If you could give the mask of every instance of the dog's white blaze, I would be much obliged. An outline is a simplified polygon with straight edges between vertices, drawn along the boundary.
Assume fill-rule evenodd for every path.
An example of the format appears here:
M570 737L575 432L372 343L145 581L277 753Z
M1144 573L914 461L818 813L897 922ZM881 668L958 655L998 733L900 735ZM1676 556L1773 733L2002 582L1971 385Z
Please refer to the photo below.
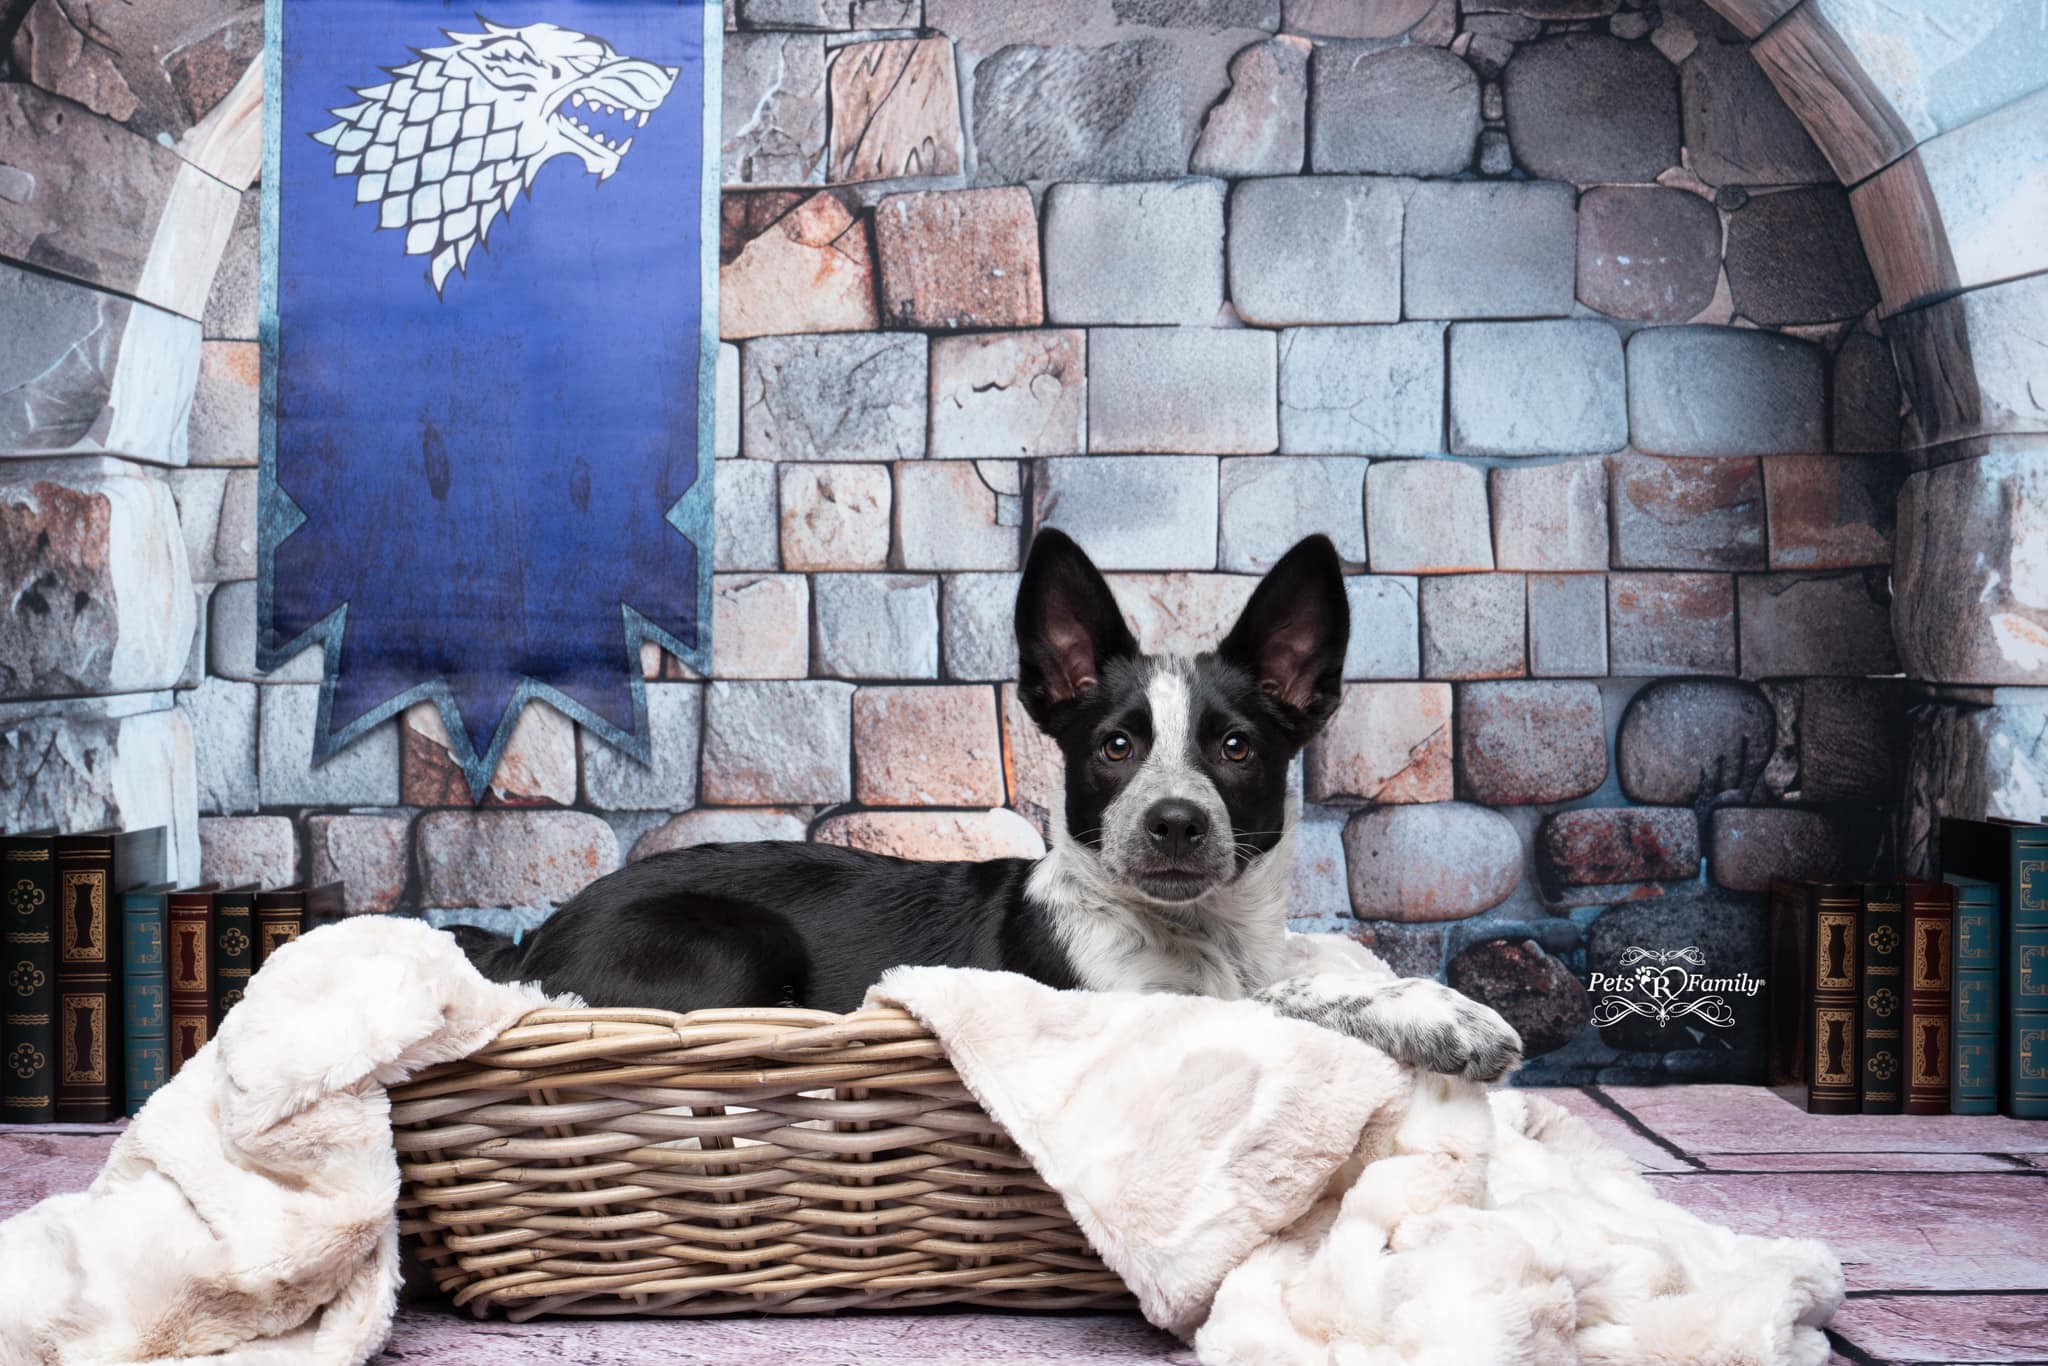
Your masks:
M1212 835L1205 850L1215 876L1227 877L1234 864L1229 813L1216 786L1199 765L1192 690L1193 662L1182 655L1157 660L1145 691L1153 739L1137 771L1119 794L1103 809L1103 857L1112 872L1125 877L1151 854L1146 815L1157 802L1171 799L1192 803L1203 812Z

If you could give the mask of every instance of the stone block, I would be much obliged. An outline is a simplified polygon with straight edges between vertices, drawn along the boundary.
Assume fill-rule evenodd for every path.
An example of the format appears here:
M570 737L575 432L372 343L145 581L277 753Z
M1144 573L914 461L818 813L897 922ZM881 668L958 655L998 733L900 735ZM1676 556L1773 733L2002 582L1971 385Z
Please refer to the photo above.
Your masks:
M453 806L492 805L527 806L574 805L577 795L576 727L567 717L546 704L534 702L523 707L481 801L472 797L468 782L452 752L448 733L438 707L428 702L408 707L401 717L400 801L409 806Z
M257 691L255 685L202 676L197 686L177 693L176 707L186 715L193 738L197 762L199 811L206 814L234 814L254 811L259 805L257 761Z
M585 800L598 810L680 810L694 805L697 799L700 741L704 708L702 686L694 683L646 684L646 722L652 762L645 764L599 739L586 730L578 730L577 739Z
M1232 190L1229 203L1228 264L1230 299L1240 318L1262 326L1394 322L1402 317L1402 201L1411 188L1406 182L1367 177L1288 176L1243 181Z
M260 255L261 189L248 189L242 194L229 236L211 283L202 320L203 333L206 340L257 341L261 266Z
M1910 677L1936 682L2040 684L2048 667L2048 591L2042 567L2048 563L2048 465L2037 452L1998 450L1980 458L1941 466L1907 476L1900 495L1895 556L1893 622L1901 661Z
M168 874L183 882L196 881L199 867L196 821L198 804L193 732L185 715L164 705L162 696L130 695L25 704L0 704L0 791L6 794L10 830L79 830L168 828Z
M1093 328L1089 342L1088 435L1091 452L1264 453L1278 448L1276 339L1271 332L1243 329L1159 328Z
M1532 805L1570 801L1590 794L1604 782L1608 767L1603 707L1599 687L1589 682L1514 681L1459 684L1457 691L1456 766L1461 797L1488 805Z
M472 812L448 810L425 813L417 823L417 844L421 904L428 908L513 907L543 908L563 902L620 864L617 840L610 826L597 816L575 811L512 811Z
M1073 329L932 338L930 354L931 401L929 454L935 458L1077 455L1086 450L1086 332Z
M1036 468L1033 527L1055 526L1073 537L1103 569L1214 569L1216 562L1218 461L1182 456L1098 456L1044 461Z
M706 802L729 804L833 804L851 800L851 685L831 680L765 682L715 681L706 686L700 793Z
M831 32L844 32L850 27L850 4L845 0L734 0L730 8L736 10L738 21L748 29L783 29Z
M857 800L870 806L938 806L993 807L1003 805L1004 791L995 689L987 686L868 687L857 690L852 703Z
M1770 689L1779 714L1780 734L1789 728L1797 734L1798 773L1785 795L1788 799L1815 802L1891 802L1899 799L1899 778L1907 748L1904 689L1898 679L1812 677ZM2011 775L2017 779L2025 772L2023 756L2013 752ZM1908 794L1914 798L1933 789L1915 788Z
M1544 465L1506 466L1489 470L1495 567L1505 570L1566 571L1603 571L1609 564L1609 525L1606 471L1601 460L1589 458Z
M1751 791L1761 781L1772 752L1775 722L1772 706L1754 684L1722 680L1675 679L1648 684L1631 701L1616 732L1616 768L1622 790L1633 802L1691 806L1704 785L1711 796L1726 791Z
M895 568L916 571L945 570L1010 570L1020 566L1021 509L1020 505L1021 473L1014 461L907 461L894 467Z
M788 460L881 460L917 458L924 454L927 389L926 339L916 334L847 334L830 336L777 336L748 340L743 349L743 449L749 457Z
M882 313L891 326L953 331L976 328L1036 326L1044 317L1037 215L1029 189L1016 186L974 190L937 191L887 196L875 208L875 233L880 260Z
M1013 622L1019 574L1013 573L970 573L946 575L942 582L941 602L942 640L945 676L953 679L991 681L1015 679L1018 669Z
M175 314L0 262L0 315L9 319L5 346L0 348L0 456L119 454L158 464L181 465L187 460L187 427L201 352L200 326Z
M1831 574L1773 574L1740 576L1741 667L1746 677L1784 677L1798 675L1880 675L1897 673L1900 667L1892 636L1890 577L1882 568Z
M1294 827L1287 894L1290 928L1320 921L1316 928L1335 922L1346 927L1352 924L1342 836L1345 818L1342 812L1305 811Z
M1627 445L1632 392L1625 392L1622 342L1611 325L1590 319L1528 322L1465 322L1452 326L1449 346L1450 450L1462 454L1518 455L1600 453Z
M1361 812L1346 825L1344 840L1353 912L1361 918L1413 923L1464 920L1502 902L1521 884L1522 842L1506 816L1484 807L1452 801L1422 805L1388 805Z
M1442 323L1420 322L1378 326L1293 328L1282 332L1279 342L1279 449L1288 454L1430 455L1444 450L1443 400L1445 365Z
M810 625L810 581L800 574L720 574L713 578L713 675L722 678L803 678L808 673Z
M1150 574L1117 573L1107 576L1111 590L1144 651L1149 653L1192 654L1213 648L1247 604L1257 580L1247 575L1170 573Z
M1680 160L1681 139L1677 73L1656 51L1599 34L1579 32L1550 37L1520 48L1502 78L1508 124L1515 160L1534 176L1586 184L1596 182L1649 182Z
M1429 182L1415 187L1409 197L1403 243L1403 311L1408 318L1559 318L1573 312L1577 229L1574 191L1570 185L1546 181L1500 182Z
M1628 947L1698 947L1703 955L1706 972L1715 976L1768 975L1767 922L1762 899L1729 892L1706 882L1668 888L1660 895L1604 909L1586 928L1586 959L1589 967L1611 972L1621 971L1621 958ZM1664 1056L1693 1037L1638 1015L1601 1029L1599 1037L1609 1047ZM1761 1055L1766 1011L1761 995L1733 1006L1736 1017L1729 1029L1715 1029L1714 1045L1736 1058L1746 1054L1751 1068ZM1747 1146L1753 1127L1716 1116L1715 1132L1732 1141L1725 1146ZM1723 1093L1770 1095L1757 1086L1712 1088ZM1790 1106L1773 1097L1770 1110L1791 1109L1804 1121L1803 1106ZM1656 1132L1669 1133L1673 1127L1660 1118ZM1646 1089L1632 1092L1636 1098L1655 1093Z
M1688 166L1709 185L1764 186L1829 182L1835 179L1829 164L1745 44L1702 41L1681 66L1681 92Z
M1189 178L1172 181L1110 184L1062 183L1048 189L1044 206L1044 286L1047 318L1060 324L1208 324L1224 303L1225 183L1214 179Z
M1545 820L1537 840L1538 863L1550 883L1563 886L1609 885L1651 881L1691 880L1699 875L1701 853L1698 822L1693 810L1682 808L1584 808L1553 814Z
M1744 892L1767 892L1773 879L1831 881L1852 880L1869 872L1877 833L1876 828L1859 828L1850 816L1784 807L1723 807L1712 814L1708 864L1714 881L1723 888Z
M257 882L266 888L286 887L298 881L298 844L291 820L286 816L201 816L198 821L201 880L230 888Z
M196 626L196 601L173 498L166 483L133 463L98 457L50 462L0 462L0 587L8 608L0 618L0 700L169 689L184 673Z
M393 806L400 801L399 727L395 719L380 724L317 764L312 756L320 688L310 685L269 684L259 690L259 780L261 804L266 807L329 806Z
M1608 672L1607 629L1607 588L1604 576L1593 574L1531 574L1527 575L1528 599L1529 673L1536 677L1601 677Z
M1765 325L1805 324L1859 318L1877 304L1878 296L1846 194L1835 186L1816 186L1750 196L1742 208L1730 215L1727 230L1726 266L1734 309L1744 318Z
M986 811L857 811L833 815L820 822L814 837L818 843L846 846L895 857L925 861L982 861L994 859L1034 859L1044 855L1045 843L1028 821L1014 811L998 808Z
M1478 78L1467 64L1439 48L1418 45L1390 48L1372 44L1333 42L1318 45L1310 60L1309 159L1314 171L1431 176L1453 175L1468 168L1481 122Z
M1608 577L1610 673L1619 676L1654 676L1694 673L1733 674L1737 665L1733 578L1721 573L1615 573Z
M240 198L235 190L183 160L176 152L24 83L0 86L0 144L8 147L8 168L29 187L20 196L6 195L7 211L0 214L0 255L197 320L205 311L207 292L235 221Z
M1975 290L1892 318L1886 325L1898 371L1914 401L1906 420L1906 444L1918 448L1980 436L2048 432L2048 343L2040 337L2039 320L2048 308L2048 277L2036 277ZM1880 386L1873 398L1881 404L1886 394ZM1889 395L1896 412L1897 387ZM1837 449L1843 448L1838 421Z
M821 36L792 33L733 34L725 38L721 66L721 90L723 106L722 163L724 184L816 184L822 181L826 149L826 101L824 47Z
M1226 571L1263 573L1303 537L1318 532L1328 535L1349 567L1363 568L1366 558L1364 492L1368 461L1353 457L1308 458L1279 456L1224 459L1220 470L1220 567Z
M889 468L877 465L829 464L788 464L780 467L781 561L791 571L886 569L891 535L892 483Z
M1192 119L1182 100L1173 45L1161 38L1147 37L1095 46L1011 44L978 63L973 78L971 117L982 183L1066 180L1093 177L1123 181L1175 176L1186 168L1193 135Z
M1477 468L1449 461L1418 460L1374 462L1366 474L1367 541L1371 568L1376 573L1441 574L1493 569L1493 562L1484 474Z
M814 617L812 654L814 671L828 677L867 679L904 679L935 678L939 669L938 580L928 575L834 574L813 578Z
M216 676L245 682L318 683L322 678L323 656L318 644L304 650L276 670L266 673L257 670L255 663L257 627L257 585L252 579L218 585L208 601L208 624L204 633L208 673Z
M1442 802L1451 799L1453 788L1452 731L1452 693L1448 683L1346 683L1341 706L1305 752L1304 795L1309 802L1342 804Z
M827 173L833 183L956 175L962 168L962 129L952 41L942 36L847 44L835 49L828 64L828 109L830 134Z
M306 817L305 836L309 854L309 883L316 886L338 881L344 884L343 909L348 915L392 913L405 905L410 871L410 820L407 816L317 814Z
M1678 455L1736 455L1810 451L1824 448L1824 378L1821 352L1804 342L1763 331L1728 327L1688 326L1644 329L1628 341L1628 424L1634 446L1645 452Z
M804 841L808 830L807 816L802 809L757 807L749 808L699 808L684 812L647 831L634 843L627 862L636 862L657 854L704 844L754 843L764 841Z
M1526 584L1520 574L1430 575L1420 585L1422 676L1441 679L1477 679L1518 677L1526 673Z
M1764 457L1762 461L1768 514L1770 568L1777 570L1834 569L1886 564L1891 560L1896 498L1905 472L1883 456L1805 454Z
M1857 452L1871 451L1888 452L1899 449L1901 422L1899 369L1885 340L1866 332L1854 331L1845 338L1833 357L1830 390L1832 402L1831 441L1834 450ZM1897 338L1905 331L1906 317L1894 321L1890 334ZM1990 290L1963 297L1971 301L1982 299ZM1915 389L1924 398L1925 389Z
M1582 303L1612 317L1636 321L1677 322L1696 316L1713 301L1721 265L1722 225L1713 202L1686 190L1659 186L1596 186L1585 191L1578 204L1576 293Z
M1420 674L1419 595L1418 580L1411 576L1376 574L1349 575L1345 581L1350 614L1350 632L1343 672L1345 679L1413 679Z
M253 469L188 468L171 472L168 483L176 502L191 578L197 584L255 577L257 566L257 471Z
M1757 569L1765 567L1765 486L1757 457L1709 457L1669 458L1625 453L1608 458L1612 487L1615 567L1622 568L1698 569Z
M780 533L778 505L778 472L770 462L723 459L714 466L714 567L719 570L773 570L780 567Z
M1584 986L1564 962L1546 952L1533 939L1516 943L1497 938L1473 944L1454 956L1445 968L1446 981L1455 990L1498 1011L1521 1037L1524 1058L1535 1058L1567 1046L1590 1020L1591 1004Z
M1303 168L1306 150L1307 75L1311 44L1297 36L1285 35L1246 47L1233 57L1229 66L1230 92L1208 113L1190 160L1189 169L1193 174L1222 177L1294 174Z
M1009 805L1043 834L1049 835L1055 817L1064 820L1064 758L1056 743L1037 728L1023 710L1015 683L1004 683L1001 688L1003 763Z
M219 341L202 343L198 373L187 425L188 462L196 466L253 466L258 463L260 402L260 346L254 343Z
M740 352L736 345L722 342L719 346L715 374L715 389L716 405L714 443L716 459L726 459L740 455Z
M22 7L20 28L13 34L13 80L24 80L82 106L156 143L183 146L189 134L206 123L262 49L262 11L245 0L188 0L175 4L83 8L47 0Z
M2048 758L2036 741L2048 724L2048 709L2038 702L2007 702L1989 706L1922 704L1911 709L1910 748L1905 756L1907 807L1905 815L1904 865L1931 871L1939 866L1937 821L1943 815L2033 821L2040 814L2042 794L2048 791Z
M773 191L725 196L722 206L718 312L721 338L738 339L780 334L808 334L871 330L881 325L875 297L875 269L868 230L850 193Z

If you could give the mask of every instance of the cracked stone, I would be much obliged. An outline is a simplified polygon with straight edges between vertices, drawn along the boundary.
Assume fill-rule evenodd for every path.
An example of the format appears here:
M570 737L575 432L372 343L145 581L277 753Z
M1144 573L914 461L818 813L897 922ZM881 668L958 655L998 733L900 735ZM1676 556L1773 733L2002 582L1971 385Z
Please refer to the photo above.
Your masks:
M13 75L120 124L144 138L169 145L211 114L262 50L262 6L254 0L195 0L150 4L80 4L75 0L40 0L28 6L13 40Z
M542 703L530 703L522 709L480 804L473 800L467 780L456 761L438 706L425 702L406 709L401 718L401 801L410 806L573 806L577 795L576 727L565 715Z
M743 387L742 446L748 457L787 460L885 460L921 457L924 453L927 388L926 340L921 334L863 334L761 337L747 341L742 348Z
M1610 457L1615 568L1703 569L1760 569L1765 567L1765 485L1756 457L1701 457L1667 458L1626 453Z
M952 42L944 36L848 44L835 50L828 65L829 139L828 179L836 183L956 175L962 167L962 130Z
M1932 681L1992 684L2041 684L2048 673L2048 591L2043 582L2048 559L2048 465L2026 450L2001 450L1977 459L1944 465L1908 476L1899 498L1894 580L1894 612L1900 656L1910 677Z
M1078 455L1085 450L1086 386L1086 333L1075 329L932 338L930 356L931 390L930 453L931 458Z
M1616 766L1621 788L1631 800L1648 804L1689 806L1698 796L1703 782L1710 784L1710 795L1725 791L1748 793L1756 789L1772 753L1775 727L1772 708L1756 685L1722 680L1677 679L1652 683L1636 694L1623 716L1616 736Z
M973 461L904 462L895 467L895 568L910 570L1015 570L1020 564L1020 530L1016 523L1003 520L1003 495L988 477L1003 470L1016 477L1016 465L990 461L986 472Z
M1609 564L1609 524L1606 468L1598 458L1586 458L1545 465L1498 467L1489 471L1495 565L1503 570L1570 571L1603 571Z
M1294 174L1302 169L1305 158L1307 75L1311 44L1302 38L1285 35L1245 48L1232 58L1229 68L1231 86L1228 95L1210 111L1192 155L1188 170L1197 175L1228 177Z
M1281 456L1228 459L1222 461L1219 566L1228 571L1263 573L1302 538L1317 531L1330 537L1346 565L1363 568L1365 560L1364 488L1368 461L1353 457L1304 458Z
M1429 455L1443 450L1444 345L1442 323L1416 322L1374 326L1293 328L1282 331L1279 344L1279 449L1290 454Z
M1770 568L1777 570L1850 568L1891 562L1896 499L1905 473L1892 459L1862 455L1798 454L1762 458L1769 529Z
M880 465L792 464L780 467L781 545L783 566L795 572L886 569L891 537L892 485L889 469Z
M726 36L721 67L723 114L722 169L725 184L816 184L822 179L826 149L826 100L823 38L817 34L763 33Z
M1310 803L1337 804L1443 802L1452 797L1452 691L1447 683L1346 683L1340 707L1306 751L1304 763L1304 795Z
M719 305L720 335L728 340L789 333L820 333L872 330L881 325L874 297L874 269L866 227L855 206L839 193L822 192L803 198L790 191L726 196L723 202Z
M1418 45L1390 48L1331 41L1317 46L1310 62L1310 163L1315 171L1428 176L1452 175L1469 167L1480 128L1479 79L1464 61L1438 48Z
M1797 675L1889 675L1900 671L1892 633L1890 579L1882 568L1829 574L1765 574L1741 576L1739 610L1742 670L1746 677L1785 677Z
M1178 65L1171 43L1147 37L1097 47L1010 45L981 60L973 76L973 122L981 182L1153 179L1181 174L1187 165L1193 129L1176 83Z
M1683 116L1689 166L1708 184L1766 185L1832 183L1838 177L1746 45L1706 41L1698 45L1681 67Z

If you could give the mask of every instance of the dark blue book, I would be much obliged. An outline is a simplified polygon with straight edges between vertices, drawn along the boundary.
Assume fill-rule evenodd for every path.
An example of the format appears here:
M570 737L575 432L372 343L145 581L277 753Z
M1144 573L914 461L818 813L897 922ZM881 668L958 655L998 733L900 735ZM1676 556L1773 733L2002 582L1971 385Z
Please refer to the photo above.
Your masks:
M1998 1057L2001 1020L2000 957L2001 922L1999 888L1993 883L1950 872L1943 879L1955 889L1953 1032L1950 1108L1954 1114L1994 1114L1998 1107Z
M167 894L174 884L163 884L122 893L121 979L125 1081L125 1113L133 1117L168 1078L168 1005L165 961Z

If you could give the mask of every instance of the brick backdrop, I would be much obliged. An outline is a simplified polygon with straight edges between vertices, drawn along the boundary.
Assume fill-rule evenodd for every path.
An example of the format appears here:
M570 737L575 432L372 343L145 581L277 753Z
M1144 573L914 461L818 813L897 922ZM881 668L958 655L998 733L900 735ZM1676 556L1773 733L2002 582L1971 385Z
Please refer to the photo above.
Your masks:
M2048 627L2036 550L2048 536L2043 347L2027 333L2048 260L1992 230L2047 213L2043 100L2041 36L1891 30L1854 0L1625 3L1050 0L741 0L727 14L713 677L647 655L654 764L631 762L542 705L529 708L484 801L472 807L432 709L418 709L317 768L309 765L317 660L254 671L255 193L234 153L235 91L159 91L155 68L87 68L55 0L38 0L17 38L0 116L36 128L46 171L79 127L121 131L141 204L197 175L173 222L183 273L110 254L80 281L0 267L0 291L36 304L52 338L123 335L124 403L58 437L0 410L0 444L23 454L126 455L170 472L97 457L6 501L0 535L26 545L85 498L105 522L36 594L77 602L69 639L120 641L96 653L0 638L5 699L115 694L68 710L9 702L11 754L41 756L23 813L107 805L105 770L183 764L208 876L346 878L351 908L520 924L622 861L709 839L810 838L923 857L1037 853L1059 785L1058 758L1017 707L1008 614L1032 529L1061 526L1097 557L1149 649L1211 645L1266 567L1301 534L1327 532L1347 562L1354 620L1343 709L1303 760L1294 915L1498 1004L1526 1033L1536 1080L1746 1079L1759 1061L1754 1033L1590 1027L1583 977L1630 945L1701 944L1716 975L1761 969L1764 881L1927 859L1926 828L1942 810L2041 815L2043 706L2031 683ZM148 592L92 579L92 537L177 549ZM246 57L248 5L187 3L217 22L185 47L142 32L94 36ZM173 87L215 67L169 61Z

